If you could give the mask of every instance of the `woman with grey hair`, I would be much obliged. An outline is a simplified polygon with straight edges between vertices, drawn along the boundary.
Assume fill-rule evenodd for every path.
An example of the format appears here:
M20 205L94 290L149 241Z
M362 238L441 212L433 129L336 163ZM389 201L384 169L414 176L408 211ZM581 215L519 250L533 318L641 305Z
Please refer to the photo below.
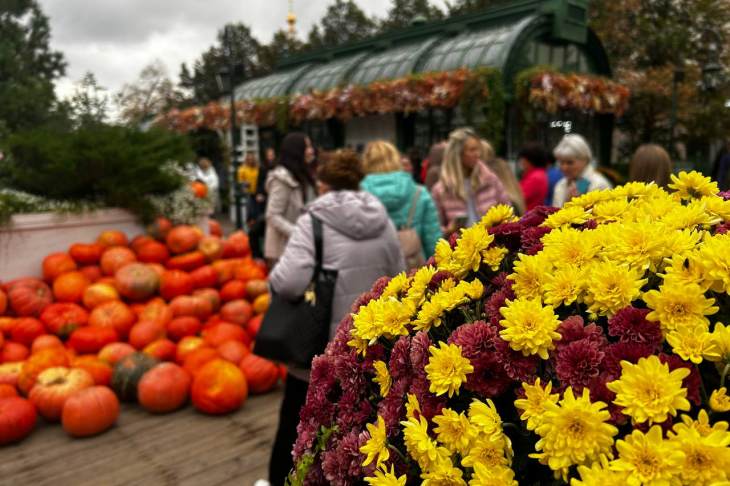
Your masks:
M555 186L552 204L557 207L561 207L572 198L595 190L608 189L612 187L609 181L591 166L592 153L588 144L582 136L577 134L569 134L564 136L555 148L553 153L564 176Z

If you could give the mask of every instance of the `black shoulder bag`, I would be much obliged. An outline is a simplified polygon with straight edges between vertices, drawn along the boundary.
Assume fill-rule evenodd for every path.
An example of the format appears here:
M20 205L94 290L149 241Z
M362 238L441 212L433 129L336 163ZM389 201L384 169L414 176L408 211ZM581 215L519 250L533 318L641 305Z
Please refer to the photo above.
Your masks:
M293 302L278 295L272 290L272 300L256 338L254 352L263 357L309 369L313 357L323 352L328 341L335 287L338 271L322 269L323 253L323 230L322 221L311 215L315 249L315 265L312 281L302 297Z

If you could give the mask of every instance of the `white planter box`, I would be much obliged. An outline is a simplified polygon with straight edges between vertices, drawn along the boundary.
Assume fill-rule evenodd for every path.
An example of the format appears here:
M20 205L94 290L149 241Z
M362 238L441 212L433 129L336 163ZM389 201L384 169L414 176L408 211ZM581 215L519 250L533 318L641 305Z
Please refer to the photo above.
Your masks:
M101 231L113 229L123 231L130 239L146 231L133 214L121 209L105 209L79 214L62 215L53 213L38 213L12 216L12 223L0 228L0 281L4 282L15 278L27 276L41 276L41 266L43 258L50 253L60 251L67 251L70 245L77 242L87 243L94 242ZM208 232L207 224L199 225L203 231Z

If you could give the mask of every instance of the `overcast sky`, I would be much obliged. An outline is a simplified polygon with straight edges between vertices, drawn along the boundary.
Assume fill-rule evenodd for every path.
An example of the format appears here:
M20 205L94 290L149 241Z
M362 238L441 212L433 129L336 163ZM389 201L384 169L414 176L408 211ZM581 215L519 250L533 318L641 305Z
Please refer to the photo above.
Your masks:
M78 82L87 71L93 72L101 86L108 88L112 92L118 91L124 83L133 81L144 67L158 58L166 66L171 77L176 80L181 62L190 63L215 42L217 30L230 21L240 21L251 27L256 37L263 42L268 42L275 31L286 26L288 0L38 0L50 20L53 48L62 52L68 64L66 77L58 83L57 92L62 98L73 92L73 83ZM320 19L331 0L294 0L294 10L298 18L298 33L301 39L308 32L313 23ZM358 3L370 15L383 17L392 0L362 0ZM436 5L443 5L442 1L435 1Z

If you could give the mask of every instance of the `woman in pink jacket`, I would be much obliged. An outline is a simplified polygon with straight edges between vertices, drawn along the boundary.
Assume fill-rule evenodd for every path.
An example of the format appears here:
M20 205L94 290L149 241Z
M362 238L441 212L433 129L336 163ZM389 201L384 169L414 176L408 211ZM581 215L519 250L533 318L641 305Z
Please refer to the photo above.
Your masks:
M510 199L499 179L480 158L482 149L480 139L470 128L460 128L450 134L442 165L439 182L433 187L432 194L445 234L449 234L463 227L468 227L475 223L493 206L499 204L510 204Z

